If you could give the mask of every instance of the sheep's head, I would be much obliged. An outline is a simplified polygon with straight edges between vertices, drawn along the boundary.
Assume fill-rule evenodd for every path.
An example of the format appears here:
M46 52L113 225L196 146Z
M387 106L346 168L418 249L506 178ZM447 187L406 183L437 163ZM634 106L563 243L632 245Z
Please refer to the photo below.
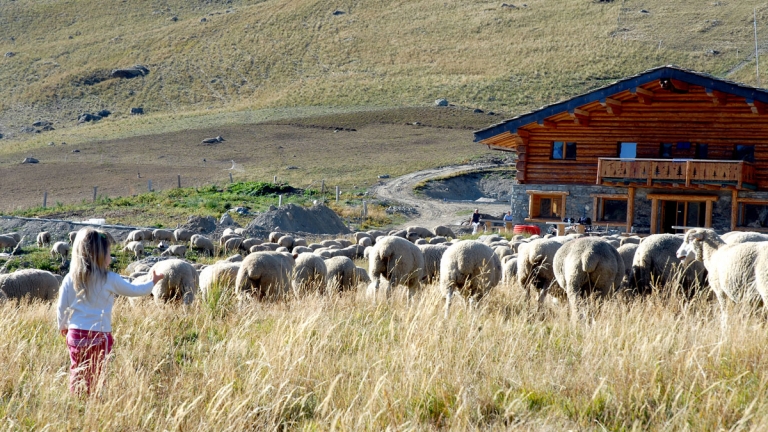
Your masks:
M702 241L704 238L704 233L700 230L692 230L686 233L683 243L677 251L676 255L685 265L689 264L694 259L699 261L703 261L702 246Z

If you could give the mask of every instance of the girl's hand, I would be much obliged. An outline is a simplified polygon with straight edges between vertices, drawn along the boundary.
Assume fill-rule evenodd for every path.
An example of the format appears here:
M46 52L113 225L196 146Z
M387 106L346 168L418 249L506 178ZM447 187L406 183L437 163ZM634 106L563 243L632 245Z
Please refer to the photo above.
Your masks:
M67 329L61 329L60 332L61 335L66 338L68 331Z
M153 269L151 276L152 276L153 284L155 284L164 278L164 274L159 274Z

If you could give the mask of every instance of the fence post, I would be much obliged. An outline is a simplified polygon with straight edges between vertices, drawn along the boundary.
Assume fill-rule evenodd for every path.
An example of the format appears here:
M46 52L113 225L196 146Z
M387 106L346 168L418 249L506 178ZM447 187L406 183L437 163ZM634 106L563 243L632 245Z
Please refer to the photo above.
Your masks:
M279 198L278 207L282 207L283 199L283 195L281 194L280 193Z
M364 218L367 217L367 203L364 199L363 201L363 216Z
M180 174L178 175L177 176L177 187L180 188L181 188L181 178Z
M42 208L46 208L47 204L47 196L48 194L46 190L44 193Z
M231 171L229 174L230 183L233 183L233 177Z
M94 186L93 189L93 202L96 202L98 186Z
M321 195L324 195L325 191L325 180L322 180L321 185Z
M335 199L337 203L338 203L340 195L340 190L339 186L336 186L335 189Z
M150 192L154 191L152 189L152 180L148 180L148 191Z
M276 184L277 184L277 176L276 174L273 178L273 183Z

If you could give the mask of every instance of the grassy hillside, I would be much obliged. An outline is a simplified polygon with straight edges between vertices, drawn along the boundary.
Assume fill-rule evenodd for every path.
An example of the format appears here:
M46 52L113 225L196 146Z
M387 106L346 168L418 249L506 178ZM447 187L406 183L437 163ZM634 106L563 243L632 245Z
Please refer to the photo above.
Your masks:
M235 110L303 106L387 106L424 105L441 96L464 106L476 106L512 113L540 105L661 64L675 64L724 76L734 67L746 65L729 76L753 83L755 70L749 63L753 45L751 20L753 7L757 6L761 33L768 36L768 5L753 2L633 0L606 2L587 0L528 0L506 8L497 0L435 2L427 0L365 2L316 0L220 1L138 0L109 3L81 0L55 1L20 0L3 3L0 15L0 53L13 52L13 56L0 58L0 133L17 134L19 127L40 118L58 121L57 128L71 123L82 112L108 108L123 117L134 106L143 106L148 113L178 113L211 109ZM147 77L131 79L107 79L109 70L141 63L152 69Z

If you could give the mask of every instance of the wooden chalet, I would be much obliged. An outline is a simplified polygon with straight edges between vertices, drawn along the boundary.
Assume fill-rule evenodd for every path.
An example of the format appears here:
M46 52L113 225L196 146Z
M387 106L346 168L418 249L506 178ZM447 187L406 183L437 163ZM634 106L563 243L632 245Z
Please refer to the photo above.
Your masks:
M589 216L595 224L653 233L674 232L682 227L712 227L719 230L747 230L768 231L768 91L671 66L652 69L579 96L527 113L475 132L475 141L493 148L517 152L517 176L512 195L512 206L519 223L545 223L571 217Z

